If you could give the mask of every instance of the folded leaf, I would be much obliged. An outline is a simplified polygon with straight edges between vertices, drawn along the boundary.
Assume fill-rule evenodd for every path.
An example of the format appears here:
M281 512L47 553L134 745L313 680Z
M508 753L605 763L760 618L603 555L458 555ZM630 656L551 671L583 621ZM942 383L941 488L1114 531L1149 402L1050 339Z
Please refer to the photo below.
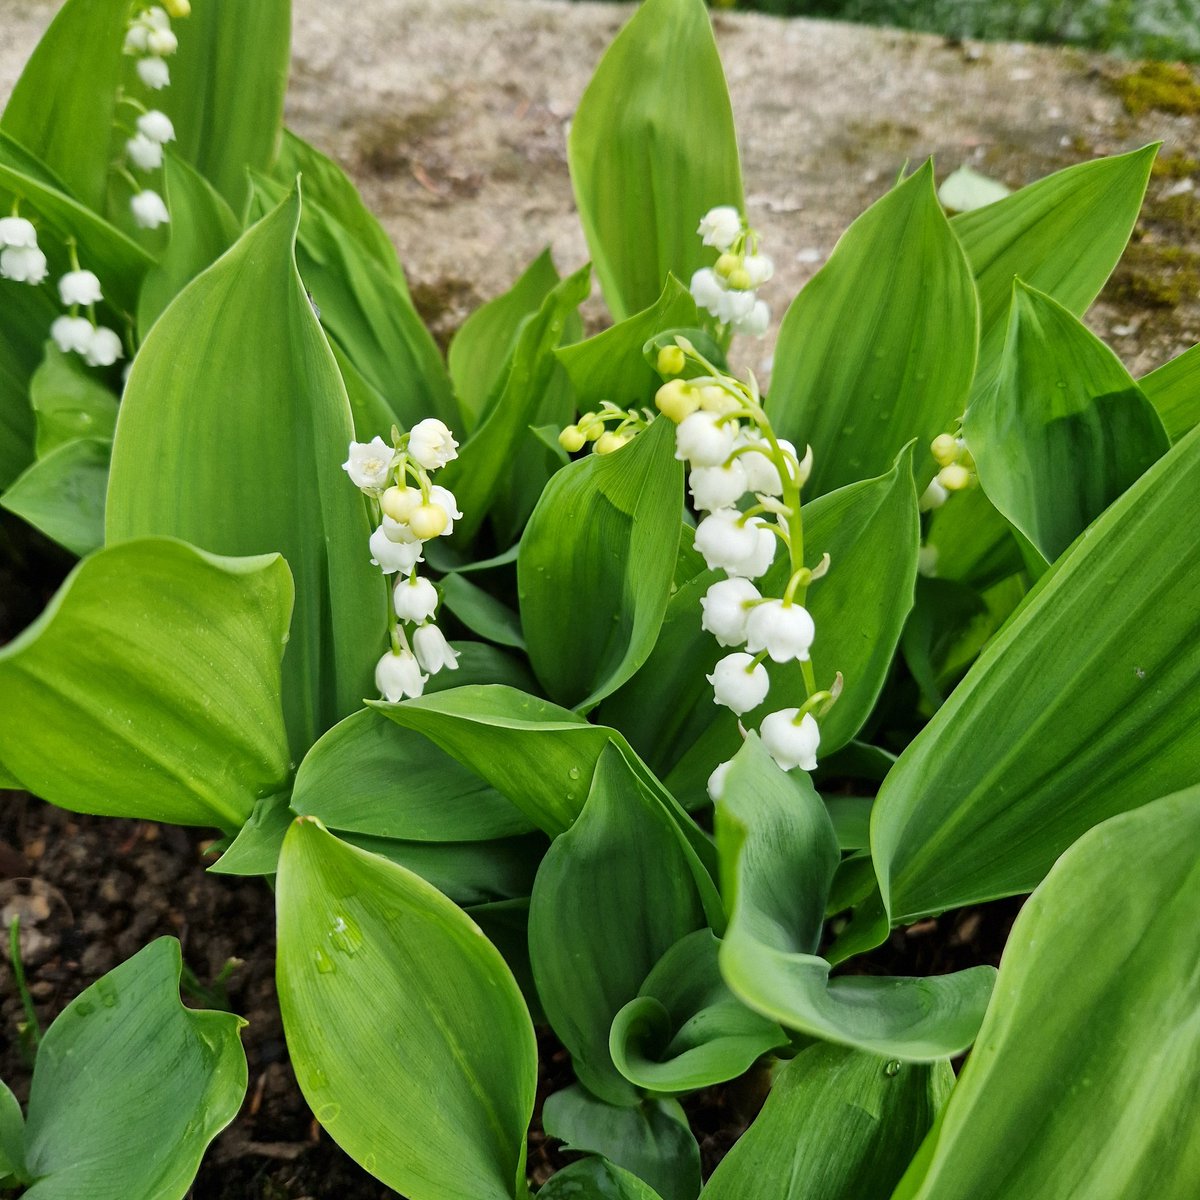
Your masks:
M37 454L43 457L59 445L80 438L112 439L117 411L117 398L76 355L64 353L51 341L46 341L43 360L30 380L29 396L37 421Z
M111 448L109 441L91 438L80 438L60 445L31 465L0 497L0 504L76 555L82 556L100 548L104 539L104 508Z

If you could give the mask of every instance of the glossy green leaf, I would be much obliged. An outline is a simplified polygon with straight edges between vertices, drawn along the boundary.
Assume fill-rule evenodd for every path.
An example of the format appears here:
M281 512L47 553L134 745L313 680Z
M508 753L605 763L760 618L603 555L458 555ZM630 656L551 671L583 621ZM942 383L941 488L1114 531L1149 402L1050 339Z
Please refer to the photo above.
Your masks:
M788 1028L822 1039L897 1058L924 1061L951 1056L970 1046L985 1011L995 972L988 966L925 979L870 976L830 976L830 962L816 955L830 886L839 858L835 833L823 804L802 772L786 774L779 770L753 734L733 760L716 813L723 893L731 909L729 927L719 955L721 972L728 986L744 1003Z
M839 1046L820 1044L808 1047L778 1072L762 1112L721 1162L702 1193L704 1200L757 1200L768 1195L774 1200L859 1200L887 1196L904 1171L953 1086L954 1076L948 1063L903 1064Z
M105 440L82 438L61 444L27 468L0 498L1 505L74 554L81 556L99 548L104 542L104 504L107 485L111 443Z
M280 793L257 801L249 817L215 863L208 868L211 873L248 876L274 874L285 835L296 814L289 806L287 793Z
M951 224L969 259L978 290L981 316L979 365L973 393L976 397L991 388L1003 349L1013 283L1015 277L1050 296L1074 315L1082 315L1100 291L1123 252L1140 210L1157 144L1130 153L1079 164L1057 172L983 208L953 217Z
M1193 432L1170 451L1100 517L1039 584L988 647L936 716L901 756L880 792L873 815L872 849L893 923L907 923L926 913L1031 890L1059 854L1093 824L1196 780L1194 728L1200 718L1200 647L1192 633L1200 622L1200 552L1191 521L1200 480L1200 433Z
M637 1092L615 1068L608 1050L609 1029L617 1012L633 997L660 957L684 935L707 924L704 906L694 878L687 844L667 811L646 789L615 745L602 752L583 810L571 828L556 838L537 875L530 907L530 952L538 993L553 1028L572 1055L578 1079L595 1095L616 1105L636 1104Z
M1195 966L1200 957L1200 873L1194 849L1200 836L1200 789L1193 788L1101 823L1068 849L1018 915L1004 953L993 1006L940 1120L893 1200L1022 1200L1035 1195L1041 1200L1124 1200L1136 1196L1189 1200L1200 1177L1200 1144L1194 1136L1194 1099L1200 1089L1200 981Z
M316 201L306 195L297 236L296 255L300 274L318 311L322 326L363 376L385 400L401 427L410 426L433 415L455 428L459 422L448 375L435 342L393 272L363 250L361 243ZM290 188L255 173L253 184L258 205L265 211L283 200ZM386 438L388 427L375 431Z
M178 999L182 959L178 940L161 937L79 994L58 1017L40 1042L31 1086L25 1134L25 1165L36 1183L23 1194L31 1200L179 1200L188 1192L207 1144L237 1115L247 1086L247 1063L237 1032L245 1022L231 1013L186 1009Z
M524 649L525 641L518 614L461 574L449 573L441 582L442 599L445 607L475 634L500 645Z
M577 1084L548 1096L542 1110L543 1126L548 1135L564 1143L564 1150L603 1156L597 1161L630 1173L663 1200L695 1200L700 1188L700 1157L698 1144L677 1101L662 1098L648 1098L636 1106L616 1106L597 1099ZM572 1193L558 1190L564 1196Z
M1010 525L991 503L982 489L973 487L955 494L943 505L933 512L925 542L936 556L935 567L938 578L962 583L983 590L1024 569L1022 557Z
M53 342L47 341L42 362L34 372L29 383L29 400L36 416L37 430L36 448L39 456L44 456L60 445L81 438L111 439L115 426L118 403L116 395L89 370L77 355L64 353Z
M314 815L334 829L410 841L444 842L483 841L531 831L529 820L482 779L420 733L389 720L376 709L364 709L347 718L327 732L309 751L297 772L291 804L297 813Z
M1169 448L1168 438L1158 415L1114 353L1064 307L1018 280L1014 288L1006 342L993 389L977 397L966 413L963 429L983 487L991 501L1049 562L1054 561L1095 518Z
M30 402L30 381L43 359L45 338L51 323L61 311L48 291L0 278L0 308L4 313L4 330L0 342L0 489L6 487L33 461L36 431L34 414Z
M412 1200L509 1200L523 1194L525 1134L533 1106L537 1066L534 1032L517 986L503 960L472 921L432 886L403 868L338 841L311 818L301 818L287 834L277 876L278 944L277 984L291 1059L306 1100L335 1141L371 1173Z
M767 409L779 435L812 447L815 456L807 494L814 495L888 471L901 449L914 437L924 447L963 411L974 372L978 323L977 300L969 266L935 194L932 165L927 163L874 204L849 227L825 265L794 299L783 320L776 349Z
M1194 346L1138 381L1138 386L1155 407L1172 442L1178 441L1200 422L1200 346Z
M687 289L673 276L669 276L658 299L649 307L586 340L556 351L569 377L581 409L598 407L601 401L608 400L627 409L648 406L662 380L642 354L645 343L665 330L697 324L699 320L695 303Z
M510 289L482 305L468 316L449 345L448 363L464 424L464 432L470 432L478 423L490 400L502 385L505 371L524 325L539 309L560 279L548 247L526 269Z
M19 1102L5 1083L0 1080L0 1186L8 1186L7 1179L12 1178L27 1183L24 1160L24 1119Z
M278 791L288 772L288 750L279 711L280 661L293 595L288 569L278 555L239 560L218 558L169 539L147 539L104 549L78 565L38 620L0 650L0 688L7 716L0 728L0 758L30 791L68 810L237 829L258 797Z
M674 457L674 425L662 419L616 452L603 456L591 454L558 472L544 491L523 538L517 564L522 624L533 669L552 698L585 711L628 679L651 653L666 611L680 532L682 466Z
M635 1085L654 1093L679 1094L722 1083L742 1075L760 1057L789 1041L778 1025L745 1007L725 985L718 968L718 940L705 928L687 935L664 955L647 976L637 996L616 1013L610 1033L610 1053L619 1071Z
M488 515L494 499L507 484L514 460L526 439L533 437L528 428L537 422L537 415L558 364L552 350L559 344L569 319L590 292L590 267L584 267L551 288L535 314L525 323L517 339L503 387L482 414L478 425L459 451L458 458L445 469L443 483L454 492L464 517L455 523L454 541L461 546L472 539Z
M178 152L198 169L239 213L248 194L246 168L264 170L272 160L279 140L290 57L291 0L239 0L236 21L217 3L194 3L189 17L171 23L180 45L170 60L171 86L153 97L174 121Z
M744 208L741 174L729 97L709 18L702 0L647 0L608 48L581 99L573 119L568 144L570 170L581 221L609 309L619 321L656 303L669 273L688 281L695 270L713 262L714 254L694 232L705 212L720 204Z
M537 1193L539 1200L632 1200L662 1200L661 1196L636 1176L603 1159L589 1158L558 1171Z
M237 217L211 183L193 167L172 152L164 157L163 190L172 218L168 228L168 242L157 262L146 274L137 304L137 324L142 336L182 288L224 253L238 237L241 227Z
M370 528L363 499L340 467L353 431L345 390L294 265L293 242L300 214L298 193L241 237L233 249L188 286L157 321L138 354L122 402L115 439L106 517L108 539L166 532L221 554L282 553L296 574L296 610L284 665L283 702L294 757L298 759L325 729L360 707L364 696L374 694L373 669L385 641L387 591L367 551Z

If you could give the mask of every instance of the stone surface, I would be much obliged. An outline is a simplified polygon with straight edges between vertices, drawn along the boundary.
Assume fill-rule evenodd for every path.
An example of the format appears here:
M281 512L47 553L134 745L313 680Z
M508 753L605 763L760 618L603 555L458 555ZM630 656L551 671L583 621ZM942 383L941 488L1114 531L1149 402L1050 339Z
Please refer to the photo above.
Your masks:
M1131 117L1110 84L1131 65L1080 52L1012 44L953 43L941 38L829 22L722 13L715 20L740 134L750 214L781 269L764 291L779 318L788 300L825 258L844 227L890 184L904 165L934 154L941 177L964 162L1015 187L1074 161L1163 139L1177 176L1153 180L1149 218L1131 260L1089 318L1138 374L1200 339L1200 278L1195 274L1200 215L1185 155L1200 153L1200 119L1154 111ZM504 289L547 242L563 271L586 258L570 190L564 143L572 111L600 55L631 6L542 0L376 0L371 4L295 0L294 64L287 116L294 129L346 165L399 247L418 299L443 336L480 302ZM57 7L46 0L0 0L0 95L6 95L31 47ZM770 340L753 347L750 358L766 358Z

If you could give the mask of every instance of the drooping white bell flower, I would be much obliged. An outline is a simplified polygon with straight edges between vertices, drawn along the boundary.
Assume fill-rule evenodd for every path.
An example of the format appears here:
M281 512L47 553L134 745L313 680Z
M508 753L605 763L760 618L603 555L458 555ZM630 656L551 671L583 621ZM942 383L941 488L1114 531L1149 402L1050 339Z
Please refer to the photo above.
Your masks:
M753 654L765 650L774 662L806 661L815 636L815 627L811 616L803 606L778 599L769 599L754 607L746 620L747 647Z
M746 473L739 460L735 458L723 466L693 468L689 475L689 489L696 507L703 511L713 511L735 505L748 489Z
M690 292L697 306L707 311L712 315L719 318L725 295L725 286L712 268L701 268L693 274L690 285Z
M178 48L178 38L171 29L152 29L149 33L147 39L147 48L151 54L164 58L174 54Z
M418 540L407 542L397 542L390 539L381 525L371 536L369 543L372 563L380 568L386 576L398 572L409 574L422 559L423 544Z
M93 330L87 346L83 353L88 366L109 367L124 356L123 346L119 335L112 330L99 325Z
M165 31L170 29L170 16L164 7L155 5L144 12L139 19L152 30Z
M737 435L737 422L730 420L722 420L719 414L698 410L687 417L677 426L675 459L688 462L694 467L722 466L734 448Z
M767 671L761 663L756 663L750 653L736 652L723 658L715 665L713 673L706 677L714 689L716 703L731 709L738 717L761 704L768 693L770 682Z
M0 253L0 276L13 281L33 285L40 285L45 279L48 273L48 264L44 253L35 246L6 246Z
M144 85L151 90L161 90L169 86L170 80L169 67L163 58L153 55L139 59L136 64L137 74Z
M816 720L808 713L796 724L799 708L789 708L768 715L761 723L760 736L763 744L778 765L786 771L799 767L806 771L816 770L817 765L816 754L820 740L820 731Z
M757 300L756 293L751 290L746 291L728 290L723 295L717 316L723 323L737 326L746 320L752 315Z
M440 469L449 462L457 458L458 443L447 426L441 420L434 418L426 418L411 428L408 446L408 453L419 465L429 471Z
M381 527L387 538L392 542L408 544L421 542L420 540L407 523L394 520L385 511L382 515Z
M389 481L394 454L394 448L377 435L370 443L351 442L349 446L349 457L342 465L355 485L360 488L377 489L386 487Z
M740 645L745 641L747 620L753 604L761 599L761 593L750 580L743 578L731 578L713 583L700 601L702 612L702 628L713 635L719 644L726 647Z
M761 448L749 453L739 454L737 460L746 471L749 491L762 495L781 496L783 492L783 484L779 471L770 456L770 446L766 441L747 431L739 440L739 447L752 446ZM795 445L786 439L778 439L777 443L793 460L797 458Z
M131 208L137 224L144 228L154 229L170 221L170 214L161 196L153 190L147 189L134 195L131 199Z
M90 346L94 330L92 323L87 318L63 315L53 320L50 330L51 337L62 352L85 354Z
M126 141L126 152L130 160L137 169L144 171L152 171L161 167L163 159L163 148L161 144L140 133Z
M420 489L412 486L391 486L386 489L380 499L381 507L385 518L384 525L390 529L389 519L392 525L399 524L407 526L407 522L413 511L423 503L423 497ZM410 540L410 536L393 536L393 540ZM382 439L376 438L376 443Z
M756 299L747 315L733 320L733 327L735 332L748 336L761 337L766 333L770 323L770 309L764 300Z
M428 676L422 674L417 659L410 650L405 649L397 653L390 651L382 656L375 669L375 684L385 701L396 703L407 697L415 698L422 695Z
M936 509L942 506L947 501L949 493L939 480L935 477L929 484L921 496L919 502L919 508L922 512Z
M150 30L144 23L136 22L126 29L122 52L126 55L138 55L145 54L148 50L148 38Z
M743 257L742 268L749 278L751 286L756 288L773 277L774 269L773 261L769 256L762 254L754 254Z
M453 533L454 521L462 518L463 514L458 508L456 498L450 490L438 485L432 485L430 489L430 501L444 510L448 519L441 536L448 536Z
M438 594L432 582L423 577L413 575L397 581L393 593L395 611L400 620L419 624L430 619L436 610L438 603Z
M175 133L172 121L166 114L158 110L151 110L139 116L136 122L138 132L150 140L160 144L165 144L175 140Z
M0 247L37 248L37 235L35 226L27 219L18 216L0 217Z
M711 569L724 569L729 575L754 579L768 571L774 557L776 546L775 535L767 525L757 517L743 523L740 512L731 508L716 511L703 519L696 528L695 546Z
M727 777L732 764L732 759L719 764L710 775L707 782L707 791L710 798L714 803L721 801L724 796Z
M732 206L717 206L708 211L702 218L696 232L702 239L704 245L713 247L720 251L726 251L734 244L742 231L742 223L741 216L737 208Z
M64 274L57 283L62 304L68 307L79 305L86 306L101 302L103 298L99 278L90 270L76 270Z
M420 665L432 675L443 669L457 670L459 653L451 647L438 627L431 624L426 624L419 627L413 634L413 646Z

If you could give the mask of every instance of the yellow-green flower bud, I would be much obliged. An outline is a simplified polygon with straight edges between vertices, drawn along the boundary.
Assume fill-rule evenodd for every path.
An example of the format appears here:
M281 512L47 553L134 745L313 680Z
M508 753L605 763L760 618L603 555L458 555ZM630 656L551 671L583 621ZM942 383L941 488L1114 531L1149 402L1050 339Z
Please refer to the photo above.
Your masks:
M739 267L728 274L728 284L731 289L741 291L745 291L750 290L753 286L753 281L748 271L743 267Z
M632 439L627 435L618 433L614 431L607 431L595 442L594 452L602 456L613 452L621 448Z
M656 364L659 374L665 377L676 376L683 372L686 362L684 351L676 345L663 346L659 351Z
M742 256L729 253L725 253L720 255L714 268L715 272L727 280L731 274L742 266Z
M659 388L655 398L656 408L677 425L698 409L700 403L699 390L682 379L677 378L669 381Z
M569 453L576 453L585 445L587 440L578 425L569 425L562 430L558 436L559 445Z
M942 468L937 477L937 481L949 492L959 491L968 487L971 480L970 472L962 464L953 463Z
M421 504L411 512L408 523L413 533L419 540L425 541L436 537L446 530L449 520L448 515L441 505L435 503Z
M412 512L422 504L422 495L419 488L392 486L385 490L380 499L381 508L386 515L397 522L406 523Z
M162 0L162 5L170 17L177 18L183 18L190 15L191 9L189 0Z
M698 389L699 397L699 408L704 411L722 414L733 412L741 406L738 398L721 386L714 384L708 384Z
M595 412L590 412L583 414L577 423L577 427L587 441L595 441L604 431L604 425Z
M930 448L932 454L939 466L946 467L956 462L959 456L959 445L957 439L948 433L939 434L932 442Z

